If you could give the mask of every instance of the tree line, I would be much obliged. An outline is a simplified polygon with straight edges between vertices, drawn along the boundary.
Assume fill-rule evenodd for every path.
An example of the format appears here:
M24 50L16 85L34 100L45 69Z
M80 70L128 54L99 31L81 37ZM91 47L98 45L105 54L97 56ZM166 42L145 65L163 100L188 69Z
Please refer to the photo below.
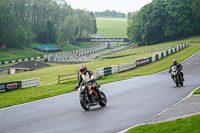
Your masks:
M128 27L127 34L133 41L138 43L140 46L147 45L153 45L151 44L178 39L190 36L199 35L200 35L200 0L154 0L149 4L143 7L140 11L132 13L134 14L128 18Z
M58 45L62 47L64 44L73 42L77 38L91 34L97 33L96 20L94 14L90 12L82 10L75 10L70 7L64 0L9 0L0 0L0 45L6 44L7 47L21 47L27 45L31 42L46 43L53 43Z
M102 12L94 12L95 16L98 17L102 17L115 18L125 18L126 16L126 14L119 12L118 12L114 10L110 11L111 10L106 10Z

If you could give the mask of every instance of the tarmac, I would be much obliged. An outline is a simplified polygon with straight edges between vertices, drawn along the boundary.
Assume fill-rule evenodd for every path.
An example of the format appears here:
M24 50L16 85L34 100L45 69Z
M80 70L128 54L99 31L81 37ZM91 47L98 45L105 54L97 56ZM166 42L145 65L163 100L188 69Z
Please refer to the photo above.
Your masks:
M191 116L193 115L197 115L199 114L200 116L200 94L194 94L196 95L192 95L188 97L187 97L178 103L168 109L164 111L159 114L149 122L147 123L149 124L153 123L157 123L161 122L170 121Z
M135 125L119 132L120 133L124 133L129 130L136 127L143 125L154 124L164 122L173 121L179 119L185 118L196 115L200 115L200 94L192 94L200 87L199 85L194 88L197 88L192 91L193 92L187 93L190 95L185 95L185 97L181 100L176 102L174 105L170 106L160 113L157 113L157 115L153 116L150 120L139 124L135 124ZM196 70L200 68L200 67L198 64L195 68L191 68L191 65L192 63L196 64L200 63L198 55L200 52L198 52L192 56L183 62L182 62L185 66L188 65L190 66L190 67L184 67L184 74L188 76L193 74L194 78L191 80L195 80L196 77L194 76L198 76L199 75L199 71L194 71L192 70ZM181 87L176 88L182 91L186 88L189 87L188 84L191 81L186 79L187 85L185 85L182 87ZM177 93L175 94L170 94L176 96L179 94ZM161 74L163 73L162 71ZM191 84L193 84L192 82Z
M154 117L149 121L145 123L138 124L119 132L120 133L124 133L133 128L144 125L155 124L163 122L173 121L179 119L185 118L196 115L200 115L200 94L194 94L193 96L193 92L198 89L198 88L196 89L186 97L176 104L169 108L163 111Z

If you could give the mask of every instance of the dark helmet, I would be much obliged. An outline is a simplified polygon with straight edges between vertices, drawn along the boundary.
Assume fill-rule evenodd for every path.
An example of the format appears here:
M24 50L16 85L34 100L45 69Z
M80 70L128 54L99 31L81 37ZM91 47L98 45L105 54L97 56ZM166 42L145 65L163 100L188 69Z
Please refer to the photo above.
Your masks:
M86 70L87 72L87 67L84 65L83 64L80 68L80 72L81 74L85 74Z
M173 59L173 64L176 65L177 63L176 59Z

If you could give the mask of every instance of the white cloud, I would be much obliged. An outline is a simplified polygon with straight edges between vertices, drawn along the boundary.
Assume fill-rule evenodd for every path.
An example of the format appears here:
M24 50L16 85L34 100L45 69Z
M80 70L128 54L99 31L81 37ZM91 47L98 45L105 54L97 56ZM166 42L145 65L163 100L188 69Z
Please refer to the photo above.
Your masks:
M138 10L148 3L152 2L152 0L65 0L68 4L72 6L72 8L78 9L76 8L82 9L86 9L90 11L103 11L107 9L111 10L115 10L119 12L123 12L125 13L134 11Z

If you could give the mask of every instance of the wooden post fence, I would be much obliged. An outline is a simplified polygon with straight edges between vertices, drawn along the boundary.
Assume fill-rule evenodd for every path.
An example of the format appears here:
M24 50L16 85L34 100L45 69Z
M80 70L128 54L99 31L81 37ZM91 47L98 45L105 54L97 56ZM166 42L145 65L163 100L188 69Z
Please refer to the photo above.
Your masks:
M78 79L79 81L79 71L76 73L75 73L64 75L60 75L59 73L58 78L58 84L62 83L61 82L61 81L65 81L74 79Z

